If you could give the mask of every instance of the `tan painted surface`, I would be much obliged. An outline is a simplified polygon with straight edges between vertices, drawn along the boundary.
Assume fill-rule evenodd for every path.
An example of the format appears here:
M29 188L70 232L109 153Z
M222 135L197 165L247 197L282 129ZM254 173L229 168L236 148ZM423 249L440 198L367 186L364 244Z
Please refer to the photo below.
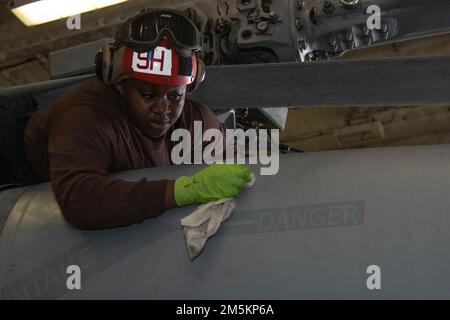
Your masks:
M450 143L450 112L447 106L442 107L380 108L299 108L289 110L286 128L281 134L282 142L310 151L334 149L398 145L435 144ZM343 55L342 59L369 58L450 54L450 35L445 35L416 40L408 41L349 52ZM378 121L385 136L381 138L379 133L374 133L366 130L368 125ZM342 130L351 133L343 136L339 134Z

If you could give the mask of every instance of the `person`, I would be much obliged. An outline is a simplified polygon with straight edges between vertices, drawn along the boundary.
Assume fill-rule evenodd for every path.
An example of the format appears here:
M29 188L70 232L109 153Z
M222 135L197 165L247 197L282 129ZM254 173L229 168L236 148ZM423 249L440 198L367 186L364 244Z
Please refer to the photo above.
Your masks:
M148 218L153 218L174 207L207 202L238 195L250 179L252 173L248 167L235 164L215 164L208 166L192 176L181 176L174 180L149 181L144 178L136 182L112 179L110 173L143 168L172 165L170 154L174 145L170 138L172 131L181 127L193 133L193 121L201 121L204 130L214 128L223 131L224 127L210 110L202 104L186 98L186 94L193 91L203 78L204 68L197 52L201 46L199 32L191 21L180 13L172 10L148 10L129 20L119 29L114 42L103 47L96 55L96 68L97 78L90 79L78 90L60 99L35 113L28 123L25 132L25 151L34 170L42 179L50 180L55 197L67 222L76 228L93 229L118 227L142 222Z

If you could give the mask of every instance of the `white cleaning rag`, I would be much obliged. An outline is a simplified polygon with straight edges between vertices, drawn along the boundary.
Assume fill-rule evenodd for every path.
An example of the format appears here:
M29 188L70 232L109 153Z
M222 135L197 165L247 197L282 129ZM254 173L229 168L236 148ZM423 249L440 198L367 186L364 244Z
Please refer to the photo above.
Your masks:
M204 248L207 240L217 232L222 222L228 218L235 207L236 203L234 198L227 198L207 203L200 206L189 215L180 220L181 226L183 227L187 250L190 258L192 260L200 254ZM253 186L256 180L252 173L251 181L246 184L246 189L247 189Z

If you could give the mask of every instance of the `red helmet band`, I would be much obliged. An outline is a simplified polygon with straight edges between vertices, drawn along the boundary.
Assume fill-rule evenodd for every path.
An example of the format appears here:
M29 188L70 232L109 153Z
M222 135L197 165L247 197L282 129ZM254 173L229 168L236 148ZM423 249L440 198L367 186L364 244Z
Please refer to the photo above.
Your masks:
M194 81L197 70L197 59L194 52L190 58L185 58L178 54L176 50L171 47L167 40L163 40L158 47L148 52L138 53L129 48L125 48L125 53L123 57L123 72L129 78L137 79L156 84L177 86L188 85Z

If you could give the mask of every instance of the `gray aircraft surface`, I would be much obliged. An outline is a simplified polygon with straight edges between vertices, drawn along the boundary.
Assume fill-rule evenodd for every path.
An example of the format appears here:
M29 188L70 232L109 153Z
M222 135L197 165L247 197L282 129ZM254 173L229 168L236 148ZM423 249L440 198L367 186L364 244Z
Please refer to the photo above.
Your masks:
M4 186L0 192L0 298L5 299L103 299L111 298L162 299L197 299L403 298L449 298L450 252L448 245L450 238L450 193L449 145L425 146L281 154L279 174L272 176L260 176L258 166L250 166L258 178L255 186L238 196L236 209L214 237L209 240L203 253L193 261L189 260L179 220L194 210L195 206L173 209L159 217L137 225L107 230L79 231L66 224L56 203L49 183L23 187ZM273 127L283 127L283 108L294 106L393 106L440 105L449 103L450 56L355 60L338 60L346 52L399 41L407 41L450 32L450 3L446 1L367 0L293 1L242 0L209 2L214 5L194 7L190 12L205 34L207 78L194 97L216 110L229 110L233 108L254 108L262 111ZM18 87L0 88L0 96L16 97L33 96L41 107L77 87L92 74L87 74ZM128 180L170 178L195 173L200 166L171 166L120 173L112 177ZM66 284L68 265L80 265L82 284L81 290L69 290ZM380 29L369 29L367 22L377 11L367 10L375 4L380 10Z
M386 298L448 298L450 294L448 282L450 278L450 196L450 146L411 147L370 149L283 155L280 160L280 172L275 176L258 176L258 167L252 166L253 172L257 174L257 184L239 196L235 211L207 243L203 253L191 263L188 256L179 220L192 211L195 206L171 210L156 219L124 228L95 231L79 231L66 224L55 201L49 184L11 190L0 193L3 214L9 215L0 238L0 290L3 299L129 299L219 299ZM119 174L114 177L130 180L168 178L196 172L199 166L177 166L146 169ZM81 269L81 290L67 290L68 265L78 265ZM379 267L381 289L370 290L368 269L371 265Z

